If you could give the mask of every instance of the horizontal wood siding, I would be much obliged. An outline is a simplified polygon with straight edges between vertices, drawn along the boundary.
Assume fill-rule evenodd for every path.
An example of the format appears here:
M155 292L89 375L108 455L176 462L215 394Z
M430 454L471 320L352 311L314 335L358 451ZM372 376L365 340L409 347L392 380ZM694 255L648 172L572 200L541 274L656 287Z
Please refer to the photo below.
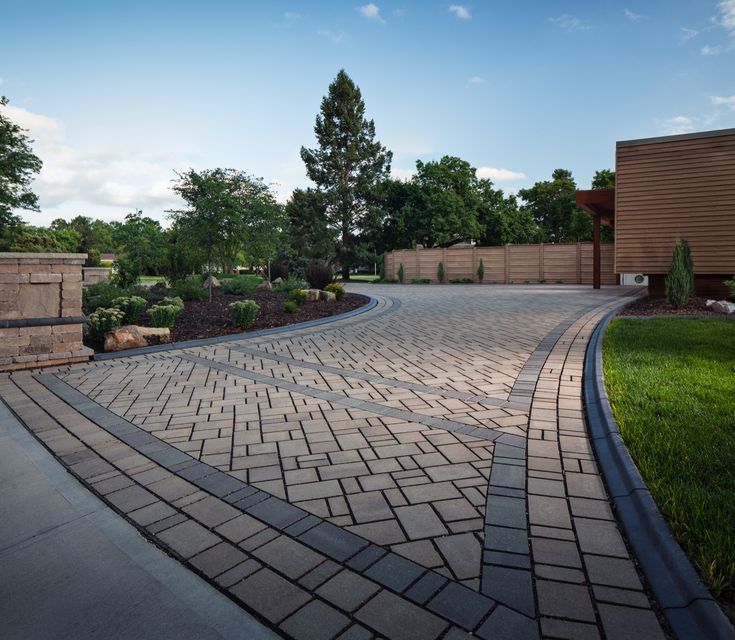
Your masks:
M509 279L510 283L538 282L541 278L540 267L540 249L539 245L510 245L507 247L509 254Z
M700 138L676 139L618 145L616 156L615 273L665 274L669 269L673 247L677 238L687 238L690 244L696 274L735 274L735 133L729 131L722 134Z

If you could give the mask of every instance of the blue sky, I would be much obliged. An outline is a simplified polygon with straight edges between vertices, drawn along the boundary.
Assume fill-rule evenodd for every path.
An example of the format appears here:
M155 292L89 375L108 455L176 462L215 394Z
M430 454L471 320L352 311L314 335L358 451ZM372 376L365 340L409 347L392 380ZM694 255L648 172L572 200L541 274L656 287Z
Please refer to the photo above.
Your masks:
M557 166L571 169L581 186L587 187L595 170L613 167L615 140L735 127L735 0L472 2L459 4L436 2L265 1L150 2L0 0L0 92L11 100L8 115L30 128L45 169L35 186L44 212L24 216L37 224L78 214L117 220L136 207L161 221L176 201L169 188L174 169L231 166L265 178L284 201L293 188L308 184L299 155L301 145L314 146L313 123L322 97L339 69L344 67L360 87L379 139L394 152L394 175L408 177L417 159L432 160L451 153L469 161L500 187L511 192L548 177Z

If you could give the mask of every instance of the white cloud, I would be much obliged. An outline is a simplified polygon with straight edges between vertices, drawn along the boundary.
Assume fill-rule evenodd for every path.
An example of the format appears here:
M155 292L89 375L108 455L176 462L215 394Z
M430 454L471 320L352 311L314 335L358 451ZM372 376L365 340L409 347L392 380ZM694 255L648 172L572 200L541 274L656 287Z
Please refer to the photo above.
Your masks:
M735 0L724 0L717 5L718 15L715 19L717 24L723 27L731 36L735 36Z
M548 20L553 24L566 31L573 32L578 32L590 30L590 25L577 17L569 14L564 14L557 17L552 17Z
M727 97L723 96L711 96L711 101L714 106L723 106L728 107L735 112L735 95Z
M464 5L450 5L448 10L455 15L456 18L463 20L468 20L472 18L470 11L468 7Z
M333 44L338 45L344 42L348 38L348 34L341 31L337 33L327 30L321 29L316 34L330 40Z
M373 3L369 3L358 7L358 11L360 12L362 16L368 19L378 22L384 22L384 20L380 14L380 10L378 6Z
M482 77L478 76L474 76L470 77L467 82L468 85L482 85L486 83L486 79Z
M682 36L681 36L684 41L689 40L695 37L699 34L699 31L695 29L685 27L681 27Z
M717 55L723 52L725 48L720 45L710 46L712 45L705 45L700 49L700 53L705 56L712 56Z
M391 168L391 176L394 178L405 182L410 180L414 176L416 172L415 168L413 169L409 169Z
M627 8L624 9L624 14L627 19L632 22L636 22L636 23L640 22L647 17L642 15L634 12Z
M689 117L680 115L664 119L661 123L664 133L672 135L688 133L694 131L694 121Z
M480 167L476 169L476 174L479 179L489 179L497 182L518 180L527 178L525 173L501 168L489 167Z

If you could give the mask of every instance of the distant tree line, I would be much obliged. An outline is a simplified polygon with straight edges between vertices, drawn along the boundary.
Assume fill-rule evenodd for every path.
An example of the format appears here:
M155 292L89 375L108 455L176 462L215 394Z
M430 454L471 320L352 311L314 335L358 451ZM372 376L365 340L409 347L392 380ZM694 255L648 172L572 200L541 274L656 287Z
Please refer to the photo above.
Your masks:
M175 176L171 189L184 200L184 208L166 212L171 223L168 228L139 211L130 212L123 221L107 222L80 215L69 220L55 219L48 228L25 224L15 212L20 209L38 212L38 202L29 185L40 169L42 163L32 152L26 133L0 113L0 250L80 252L89 253L89 264L98 264L100 253L115 253L117 278L127 284L146 274L176 277L205 270L273 264L279 273L289 270L302 271L309 262L327 263L347 278L353 268L378 262L384 252L401 248L446 246L460 241L473 241L485 246L518 243L587 241L592 238L592 217L575 204L576 182L569 170L556 169L550 178L514 194L506 194L488 179L479 178L472 164L454 155L430 161L417 161L415 174L407 181L390 177L392 154L376 138L374 121L366 119L364 101L358 87L342 69L329 87L315 122L316 147L301 149L301 156L313 187L294 190L285 206L278 203L271 188L261 180L236 169L190 170ZM591 188L614 187L615 172L604 170L595 173Z

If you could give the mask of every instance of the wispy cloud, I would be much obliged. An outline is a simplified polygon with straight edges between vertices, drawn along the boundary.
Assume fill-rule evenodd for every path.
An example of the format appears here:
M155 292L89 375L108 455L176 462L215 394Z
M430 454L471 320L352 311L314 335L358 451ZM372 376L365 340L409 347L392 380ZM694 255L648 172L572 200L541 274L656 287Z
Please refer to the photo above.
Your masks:
M284 20L288 23L293 23L301 19L301 15L295 12L290 12L290 11L284 13Z
M1 76L0 79L0 85L1 87L4 83L5 82L3 78Z
M642 21L647 18L644 15L638 14L627 8L624 8L624 15L628 21L637 23Z
M472 18L472 16L468 7L464 5L450 5L448 10L455 15L456 18L463 20L468 20Z
M711 96L711 101L714 106L718 107L723 106L735 111L735 95L727 97L728 96Z
M695 37L699 34L698 30L686 27L681 27L680 29L682 33L681 38L685 41L689 40Z
M563 14L557 17L553 17L549 18L549 21L556 26L568 32L580 32L589 30L591 28L589 24L578 17L570 14Z
M486 79L482 77L476 75L470 77L467 82L467 85L482 85L486 83Z
M722 53L730 48L722 45L705 45L700 49L700 53L705 56L713 56L718 55Z
M715 18L716 23L723 27L730 35L735 37L735 0L724 0L717 5L717 15Z
M357 8L360 14L367 19L382 23L385 21L380 14L380 9L376 4L372 3L368 3Z
M682 134L692 132L694 129L694 122L692 118L682 115L662 119L661 124L663 132L670 135Z
M527 177L525 173L502 168L488 167L483 166L476 169L476 174L479 179L489 179L498 182L519 180L524 179Z
M321 37L325 38L331 41L333 44L338 45L342 43L349 37L347 33L341 31L337 33L330 30L321 29L316 33Z
M397 8L392 11L392 15L396 17L402 17L406 14L405 9L401 8Z

